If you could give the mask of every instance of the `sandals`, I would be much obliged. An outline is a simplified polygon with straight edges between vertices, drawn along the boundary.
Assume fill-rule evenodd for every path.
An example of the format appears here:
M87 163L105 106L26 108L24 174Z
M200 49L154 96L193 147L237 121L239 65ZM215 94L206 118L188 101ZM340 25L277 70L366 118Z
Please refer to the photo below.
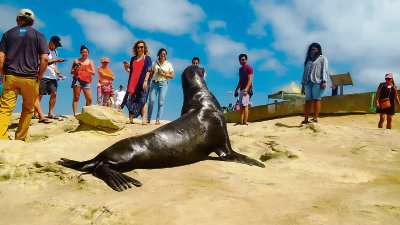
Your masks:
M142 121L142 125L147 125L148 124L147 121Z
M39 119L39 116L38 115L34 115L33 114L32 119Z
M53 115L51 116L46 116L46 118L51 119L58 120L59 121L63 121L63 119L56 115L57 116Z
M161 122L157 121L156 120L155 125L160 125L160 123Z
M53 122L51 121L46 118L44 119L42 119L37 122L40 123L49 124Z

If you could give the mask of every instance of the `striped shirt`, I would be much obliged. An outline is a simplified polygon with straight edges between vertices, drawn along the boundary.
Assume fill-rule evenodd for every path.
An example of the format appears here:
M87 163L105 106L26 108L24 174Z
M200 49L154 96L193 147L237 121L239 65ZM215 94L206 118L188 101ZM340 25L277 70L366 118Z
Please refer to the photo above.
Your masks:
M317 84L328 80L329 75L328 70L328 61L326 57L322 55L321 55L314 61L308 61L304 68L304 70L301 84L303 85L307 83L315 83Z

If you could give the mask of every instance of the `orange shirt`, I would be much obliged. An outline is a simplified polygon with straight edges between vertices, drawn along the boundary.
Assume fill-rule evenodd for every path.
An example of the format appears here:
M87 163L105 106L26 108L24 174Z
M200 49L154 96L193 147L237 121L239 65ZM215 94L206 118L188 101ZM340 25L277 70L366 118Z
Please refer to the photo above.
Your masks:
M104 68L99 66L98 71L99 82L102 83L106 81L113 81L114 77L113 72L108 67ZM105 77L99 72L103 72L102 73L107 75L112 76L112 78L106 77Z
M77 74L78 74L78 78L83 81L90 83L92 82L92 77L91 73L90 73L86 70L91 70L91 66L90 63L86 65L82 64L78 69Z

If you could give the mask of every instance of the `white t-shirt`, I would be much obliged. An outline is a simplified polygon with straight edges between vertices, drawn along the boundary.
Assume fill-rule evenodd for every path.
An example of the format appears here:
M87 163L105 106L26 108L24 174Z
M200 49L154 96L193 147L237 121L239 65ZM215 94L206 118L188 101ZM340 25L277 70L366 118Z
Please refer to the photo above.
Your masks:
M119 104L119 106L122 102L126 93L125 91L115 91L114 94L114 98L115 104Z
M57 79L57 75L55 71L55 63L52 64L47 66L45 72L43 76L44 78L53 79ZM50 52L48 60L51 61L57 58L57 52L55 50L53 51L50 50Z
M172 64L167 61L165 61L161 66L160 63L158 60L154 62L152 66L152 71L154 71L154 74L152 80L159 81L164 81L168 79L164 76L158 74L158 69L161 68L164 72L169 74L174 71Z

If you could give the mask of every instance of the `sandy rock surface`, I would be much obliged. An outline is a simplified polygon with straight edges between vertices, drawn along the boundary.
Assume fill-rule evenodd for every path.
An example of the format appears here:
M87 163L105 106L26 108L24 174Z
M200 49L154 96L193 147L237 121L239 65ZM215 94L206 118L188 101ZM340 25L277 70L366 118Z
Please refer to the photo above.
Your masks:
M53 163L62 157L81 161L92 158L111 144L123 138L148 132L159 127L152 124L144 126L139 123L126 125L125 129L117 132L105 132L78 128L78 121L71 116L49 124L39 124L34 120L29 132L31 136L30 143L15 141L0 141L0 224L182 224L308 224L400 224L400 115L394 115L393 130L376 128L379 115L352 115L320 118L320 123L299 127L301 117L284 118L248 124L250 126L235 126L227 124L232 146L236 151L254 158L263 160L266 168L251 167L243 164L210 160L180 167L149 170L137 170L126 173L142 182L143 186L120 193L113 191L102 181L90 175L79 176L79 172L59 166ZM18 115L14 115L14 119L9 131L15 130Z

